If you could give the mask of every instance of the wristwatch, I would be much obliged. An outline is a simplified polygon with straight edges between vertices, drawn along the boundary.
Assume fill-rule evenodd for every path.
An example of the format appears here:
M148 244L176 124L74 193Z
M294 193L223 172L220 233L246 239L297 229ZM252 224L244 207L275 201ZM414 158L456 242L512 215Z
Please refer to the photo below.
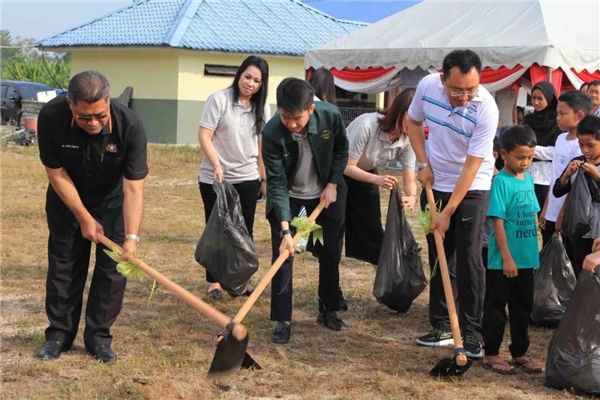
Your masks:
M130 233L125 236L125 239L132 239L136 241L138 244L140 241L140 237L137 235Z
M430 167L430 164L427 162L418 162L417 160L416 165L416 167L417 171L418 171L424 168L429 167Z
M281 230L279 234L281 240L286 234L290 234L291 236L291 231L288 229L284 229L286 230Z

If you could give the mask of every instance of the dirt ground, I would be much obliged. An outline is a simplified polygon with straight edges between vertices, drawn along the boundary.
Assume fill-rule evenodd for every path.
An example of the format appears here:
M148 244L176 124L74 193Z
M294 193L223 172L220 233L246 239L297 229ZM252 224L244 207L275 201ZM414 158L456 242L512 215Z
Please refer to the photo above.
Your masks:
M147 308L150 280L128 282L122 311L112 330L113 348L119 356L117 363L106 365L97 362L85 351L81 337L77 337L73 349L54 361L39 361L33 355L45 343L44 332L47 322L44 308L47 229L44 208L47 181L35 147L3 147L1 151L1 339L0 354L2 399L371 399L576 399L574 394L544 388L542 375L500 376L475 365L461 379L430 378L427 371L440 359L452 354L452 348L431 349L415 346L415 337L428 331L427 290L419 296L408 313L399 314L376 302L371 293L375 273L373 266L344 257L340 265L341 285L348 300L349 310L342 315L349 329L338 334L316 324L317 306L316 290L318 266L309 255L296 256L294 279L294 319L291 342L286 345L274 345L269 338L273 325L269 320L269 294L267 289L244 321L250 332L249 352L261 366L262 370L242 370L220 380L210 380L205 376L215 351L217 326L162 288L158 289ZM205 296L204 270L193 260L195 245L204 227L203 210L196 181L200 160L199 150L189 147L151 145L149 155L151 172L147 180L145 216L141 233L141 253L146 262L198 296ZM260 258L260 269L253 278L255 285L270 265L270 242L268 224L264 217L264 203L259 203L254 235ZM531 355L543 363L552 330L531 327ZM232 317L245 301L226 296L214 306ZM414 232L423 246L423 234L415 216L409 216ZM507 337L502 350L508 358Z

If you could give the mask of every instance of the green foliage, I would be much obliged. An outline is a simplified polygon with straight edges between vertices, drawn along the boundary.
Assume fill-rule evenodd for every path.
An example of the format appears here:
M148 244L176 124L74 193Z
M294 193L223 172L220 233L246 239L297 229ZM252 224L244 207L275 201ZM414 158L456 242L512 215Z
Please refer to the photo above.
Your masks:
M136 265L128 261L121 260L122 254L118 247L114 247L109 250L107 249L102 250L113 260L118 263L116 269L121 275L127 279L136 279L142 281L145 277L145 273L139 269ZM156 280L154 280L152 285L150 294L147 303L147 308L149 308L154 292L156 288Z
M69 80L71 66L70 53L42 53L35 48L34 43L34 39L18 37L14 40L8 30L0 30L0 44L1 80L9 80L39 82L55 88L67 88Z
M51 87L60 88L64 88L68 87L71 63L62 60L43 58L45 59L33 59L22 55L18 55L7 61L2 70L2 80L29 81L43 83Z
M292 220L291 225L297 228L298 232L300 232L301 237L308 239L308 235L312 233L313 240L313 244L319 242L323 245L323 236L322 227L311 220L307 217L296 217Z

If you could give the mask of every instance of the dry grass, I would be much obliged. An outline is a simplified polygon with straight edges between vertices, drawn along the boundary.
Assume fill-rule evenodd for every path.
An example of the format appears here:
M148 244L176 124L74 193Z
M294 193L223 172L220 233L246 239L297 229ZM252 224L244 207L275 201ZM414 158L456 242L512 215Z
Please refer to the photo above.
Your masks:
M112 330L114 336L113 347L120 358L110 366L97 363L85 351L80 336L76 339L74 349L55 361L41 362L33 356L44 342L44 330L47 323L44 307L47 232L44 209L46 178L35 148L2 148L1 154L1 190L2 342L0 350L2 378L1 398L52 399L330 399L575 399L575 395L544 388L541 376L520 375L503 377L473 366L463 379L445 380L429 378L428 371L439 359L450 355L453 350L421 348L414 345L414 338L429 329L427 317L427 291L420 296L407 314L398 314L377 303L371 294L374 272L372 266L345 258L340 265L342 286L348 299L350 310L342 315L350 328L343 333L334 333L316 325L317 263L308 256L296 260L294 290L294 322L291 343L283 346L270 343L269 294L264 294L244 321L251 334L249 351L262 366L263 370L243 370L218 381L207 380L206 373L214 354L217 326L163 289L156 291L150 309L146 308L150 282L129 282L122 312ZM203 210L196 182L200 159L198 150L186 147L151 146L149 156L151 173L147 181L145 217L141 234L143 258L151 265L201 297L205 289L204 272L193 260L195 244L204 226ZM268 224L264 217L264 203L259 203L255 234L261 264L255 283L269 267L270 253ZM543 362L552 331L532 327L532 355ZM232 317L245 300L226 297L215 306ZM411 215L416 236L423 242L421 229Z

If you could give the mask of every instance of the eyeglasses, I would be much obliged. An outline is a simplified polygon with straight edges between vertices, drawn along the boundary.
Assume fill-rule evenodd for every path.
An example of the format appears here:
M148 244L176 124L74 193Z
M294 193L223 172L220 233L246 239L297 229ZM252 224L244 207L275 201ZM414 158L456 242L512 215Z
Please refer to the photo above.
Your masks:
M457 89L450 89L448 94L452 97L461 97L466 95L468 97L473 97L477 94L478 90L477 89L473 90Z
M109 112L97 114L80 114L74 111L73 110L74 117L75 115L77 119L88 122L93 120L102 121L109 117Z

